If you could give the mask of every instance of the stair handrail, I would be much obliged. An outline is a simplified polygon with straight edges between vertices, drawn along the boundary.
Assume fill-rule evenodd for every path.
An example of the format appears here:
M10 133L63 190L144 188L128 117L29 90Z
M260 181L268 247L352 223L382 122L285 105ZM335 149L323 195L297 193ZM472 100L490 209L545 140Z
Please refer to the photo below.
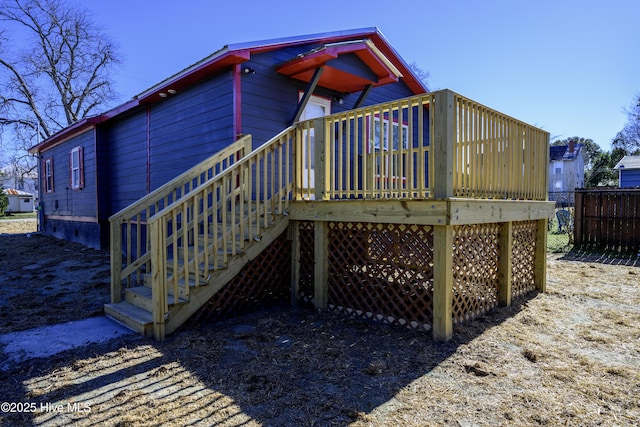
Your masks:
M131 275L136 275L135 283L143 280L143 269L150 268L150 237L146 225L151 216L165 207L193 191L210 179L238 161L253 149L251 135L246 135L169 181L150 193L116 213L109 218L110 225L111 273L111 302L116 303L122 300L122 283L125 278L130 286L133 281Z
M284 215L293 196L293 180L289 157L293 155L296 128L292 125L180 199L156 213L147 221L151 238L150 255L154 334L161 341L164 336L164 325L169 308L168 301L170 289L175 297L189 294L189 281L192 276L196 285L207 280L211 273L227 261L227 247L233 256L244 249L245 240L259 239L262 232L271 226L276 215ZM172 260L171 273L168 268L168 259ZM218 261L221 248L223 259ZM215 218L211 226L209 218Z

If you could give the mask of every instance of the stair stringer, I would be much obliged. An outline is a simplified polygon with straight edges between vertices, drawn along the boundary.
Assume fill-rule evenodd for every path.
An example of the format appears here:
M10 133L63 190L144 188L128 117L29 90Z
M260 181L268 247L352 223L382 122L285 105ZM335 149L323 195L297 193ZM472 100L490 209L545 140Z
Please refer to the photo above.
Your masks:
M236 255L229 258L227 267L211 273L211 276L207 285L195 288L190 291L188 303L177 305L171 309L165 322L165 334L170 334L174 332L186 321L201 307L207 302L239 273L245 265L255 258L281 235L288 227L290 218L286 215L278 215L273 224L263 232L259 241L251 241L246 244L244 252ZM154 337L160 340L164 337Z

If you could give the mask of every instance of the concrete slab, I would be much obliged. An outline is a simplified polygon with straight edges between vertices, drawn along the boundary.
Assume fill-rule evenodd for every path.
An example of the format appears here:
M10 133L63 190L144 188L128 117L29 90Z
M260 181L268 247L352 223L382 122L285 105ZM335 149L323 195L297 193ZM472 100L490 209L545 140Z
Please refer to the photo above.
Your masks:
M4 346L3 351L5 360L0 369L5 369L9 362L19 362L30 359L50 356L74 348L105 341L122 336L135 333L129 329L104 316L100 316L60 324L45 326L28 330L0 335L0 346Z

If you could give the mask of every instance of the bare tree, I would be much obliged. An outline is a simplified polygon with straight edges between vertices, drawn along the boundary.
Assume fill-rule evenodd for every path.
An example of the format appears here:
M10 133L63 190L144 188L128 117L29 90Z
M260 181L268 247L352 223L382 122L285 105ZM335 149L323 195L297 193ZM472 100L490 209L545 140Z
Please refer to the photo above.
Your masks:
M85 9L69 5L62 0L0 0L0 145L6 154L12 146L13 154L12 163L24 161L26 167L34 168L35 162L27 158L26 149L72 123L96 113L98 108L114 97L111 87L110 71L119 61L113 42L91 19Z
M415 61L408 65L411 70L415 75L424 85L427 89L427 92L431 90L429 85L430 73L426 71L419 66L417 62L416 63Z

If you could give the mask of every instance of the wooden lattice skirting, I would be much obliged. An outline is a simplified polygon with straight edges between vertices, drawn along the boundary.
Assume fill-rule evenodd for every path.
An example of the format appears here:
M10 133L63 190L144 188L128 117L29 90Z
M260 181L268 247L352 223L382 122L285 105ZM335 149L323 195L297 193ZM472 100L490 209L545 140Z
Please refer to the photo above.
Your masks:
M189 325L228 318L275 306L288 305L290 301L291 277L291 241L287 239L287 232L281 235L259 255L248 263L244 267L238 274L206 303L189 319Z

